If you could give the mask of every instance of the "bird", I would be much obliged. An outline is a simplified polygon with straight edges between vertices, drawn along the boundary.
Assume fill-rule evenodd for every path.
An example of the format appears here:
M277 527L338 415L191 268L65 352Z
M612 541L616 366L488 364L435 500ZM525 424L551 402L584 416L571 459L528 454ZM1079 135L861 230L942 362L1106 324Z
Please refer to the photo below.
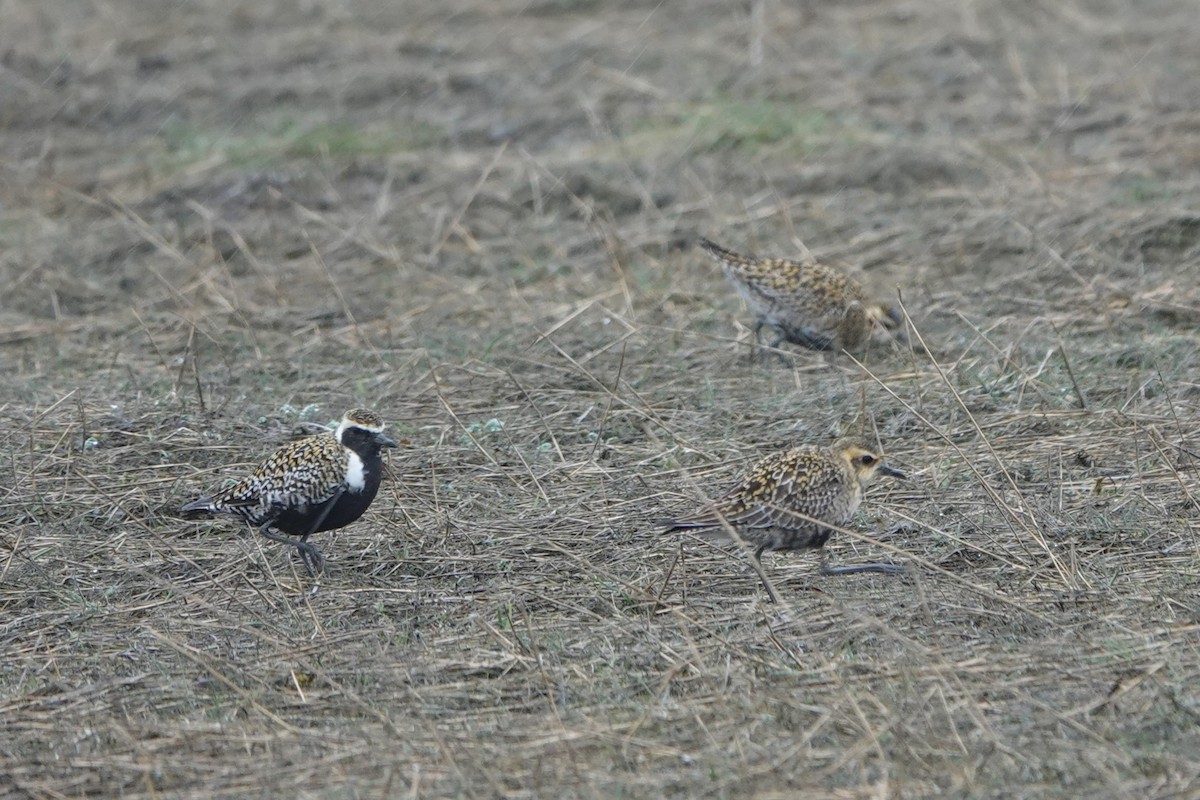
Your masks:
M293 442L275 451L250 474L210 496L202 497L183 506L180 513L188 519L222 514L239 518L269 539L295 546L311 578L324 569L324 560L317 547L307 540L314 533L341 528L359 519L377 495L383 467L382 447L397 447L397 443L383 433L383 420L374 410L356 408L346 412L339 425L333 430Z
M861 283L835 268L810 260L803 262L777 258L761 259L736 253L702 237L699 246L719 264L729 281L758 316L754 330L756 342L760 343L763 326L772 326L778 334L768 347L774 348L785 341L818 351L861 352L875 331L896 334L901 328L901 316L898 308L869 299Z
M766 551L785 551L823 548L833 532L829 526L846 527L862 502L865 488L880 474L906 480L904 473L886 464L879 451L854 438L844 438L829 446L802 445L767 455L755 464L738 484L710 505L690 515L661 521L668 531L697 531L710 536L728 535L731 527L746 543L755 547L754 558L767 591L775 601L774 593L761 571L761 555ZM831 567L822 549L819 570L825 575L842 575L865 572L896 573L904 571L901 565L878 563Z

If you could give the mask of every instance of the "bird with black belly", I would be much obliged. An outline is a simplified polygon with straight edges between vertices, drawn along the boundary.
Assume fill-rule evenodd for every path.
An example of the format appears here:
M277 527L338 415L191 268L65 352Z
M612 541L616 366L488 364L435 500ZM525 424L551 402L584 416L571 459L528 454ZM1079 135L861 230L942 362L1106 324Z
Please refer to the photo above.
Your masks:
M342 528L360 518L376 497L383 468L382 447L396 447L396 442L383 434L384 424L378 413L362 408L349 410L335 430L296 441L277 450L250 474L211 496L200 498L183 506L181 512L187 519L218 514L239 518L269 539L291 545L297 549L311 577L324 569L324 560L318 549L308 539L314 533Z

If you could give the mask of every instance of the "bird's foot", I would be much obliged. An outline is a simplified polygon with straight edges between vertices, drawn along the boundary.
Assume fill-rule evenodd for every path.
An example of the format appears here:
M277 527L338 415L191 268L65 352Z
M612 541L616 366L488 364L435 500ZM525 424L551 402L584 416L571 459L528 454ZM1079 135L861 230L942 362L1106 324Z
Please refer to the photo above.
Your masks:
M300 554L305 567L310 577L315 578L324 571L325 560L315 545L306 541L297 541L295 545Z

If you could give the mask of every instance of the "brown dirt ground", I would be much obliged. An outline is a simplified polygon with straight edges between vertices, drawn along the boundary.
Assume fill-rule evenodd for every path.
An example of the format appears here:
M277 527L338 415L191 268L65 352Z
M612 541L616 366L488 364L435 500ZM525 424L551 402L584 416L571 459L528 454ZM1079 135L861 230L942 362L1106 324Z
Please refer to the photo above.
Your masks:
M5 485L0 491L0 794L15 797L1200 797L1200 354L1200 19L1191 0L942 0L653 4L583 0L442 3L50 0L0 4L0 408ZM893 557L911 565L907 575L822 578L804 553L765 560L783 603L768 605L755 575L728 548L655 532L654 519L697 504L765 451L853 431L876 434L913 480L875 488L854 527L829 546L835 561ZM313 423L363 403L381 410L402 442L373 511L337 536L318 536L330 567L316 594L286 549L223 523L181 522L176 509ZM877 292L902 298L926 346L874 349L864 366L790 349L791 365L748 360L751 318L692 243L698 234L762 254L812 253L854 261Z

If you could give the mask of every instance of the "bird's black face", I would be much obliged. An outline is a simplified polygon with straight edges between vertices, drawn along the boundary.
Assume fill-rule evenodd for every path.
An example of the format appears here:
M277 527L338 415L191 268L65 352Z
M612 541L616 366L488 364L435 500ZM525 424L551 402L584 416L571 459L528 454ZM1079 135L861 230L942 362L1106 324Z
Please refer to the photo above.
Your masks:
M355 426L350 426L341 432L341 443L357 453L364 454L377 454L384 447L397 447L396 442L381 432L373 431Z

